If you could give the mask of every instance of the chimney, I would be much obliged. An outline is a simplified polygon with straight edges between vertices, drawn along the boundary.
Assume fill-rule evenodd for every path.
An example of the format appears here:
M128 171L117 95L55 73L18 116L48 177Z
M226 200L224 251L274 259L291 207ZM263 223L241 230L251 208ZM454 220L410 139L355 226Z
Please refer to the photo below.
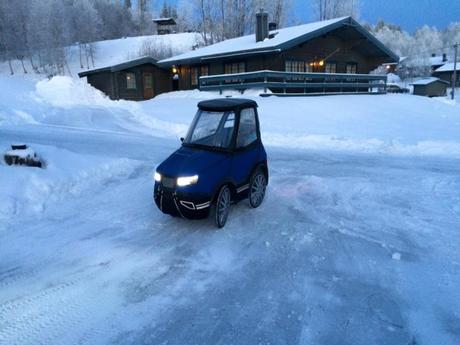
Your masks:
M268 24L269 30L270 31L278 30L277 29L277 23L275 22L271 22Z
M436 57L436 53L432 53L431 57L432 55L432 57Z
M447 61L447 54L445 53L443 53L442 57L442 61L445 62Z
M260 12L256 13L256 42L258 42L262 41L267 38L268 38L269 33L268 28L268 13L264 12L261 8Z

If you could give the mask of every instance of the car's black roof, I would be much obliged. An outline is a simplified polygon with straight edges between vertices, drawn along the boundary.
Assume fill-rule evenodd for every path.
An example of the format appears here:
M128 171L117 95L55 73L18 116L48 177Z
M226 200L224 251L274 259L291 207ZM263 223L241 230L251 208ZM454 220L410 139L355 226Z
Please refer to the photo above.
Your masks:
M202 101L198 103L198 107L203 110L212 111L221 111L238 110L243 108L252 107L257 107L257 103L253 100L237 98L220 98L218 99L208 100Z

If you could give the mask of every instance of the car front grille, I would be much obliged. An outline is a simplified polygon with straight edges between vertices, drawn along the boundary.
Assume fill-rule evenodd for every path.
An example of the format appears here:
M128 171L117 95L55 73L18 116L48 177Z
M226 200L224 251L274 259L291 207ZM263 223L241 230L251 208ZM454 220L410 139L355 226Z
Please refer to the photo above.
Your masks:
M175 185L175 179L173 178L167 177L163 177L161 182L162 182L163 187L168 188L173 188Z

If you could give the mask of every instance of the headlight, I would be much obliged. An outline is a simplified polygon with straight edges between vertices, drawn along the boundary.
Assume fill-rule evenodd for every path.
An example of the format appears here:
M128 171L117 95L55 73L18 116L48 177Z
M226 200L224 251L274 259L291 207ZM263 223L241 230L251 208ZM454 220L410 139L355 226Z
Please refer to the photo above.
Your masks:
M161 182L161 178L162 178L161 174L157 172L155 172L154 175L154 180L157 182Z
M190 185L194 184L198 182L198 175L193 175L195 176L183 177L178 177L177 180L177 186L181 187Z

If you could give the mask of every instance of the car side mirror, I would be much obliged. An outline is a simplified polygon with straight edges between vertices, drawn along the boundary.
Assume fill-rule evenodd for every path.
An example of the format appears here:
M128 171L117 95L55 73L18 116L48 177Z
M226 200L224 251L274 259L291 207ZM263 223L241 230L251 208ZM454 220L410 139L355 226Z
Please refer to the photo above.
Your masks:
M180 141L183 142L184 140L183 136L182 138L181 136Z

